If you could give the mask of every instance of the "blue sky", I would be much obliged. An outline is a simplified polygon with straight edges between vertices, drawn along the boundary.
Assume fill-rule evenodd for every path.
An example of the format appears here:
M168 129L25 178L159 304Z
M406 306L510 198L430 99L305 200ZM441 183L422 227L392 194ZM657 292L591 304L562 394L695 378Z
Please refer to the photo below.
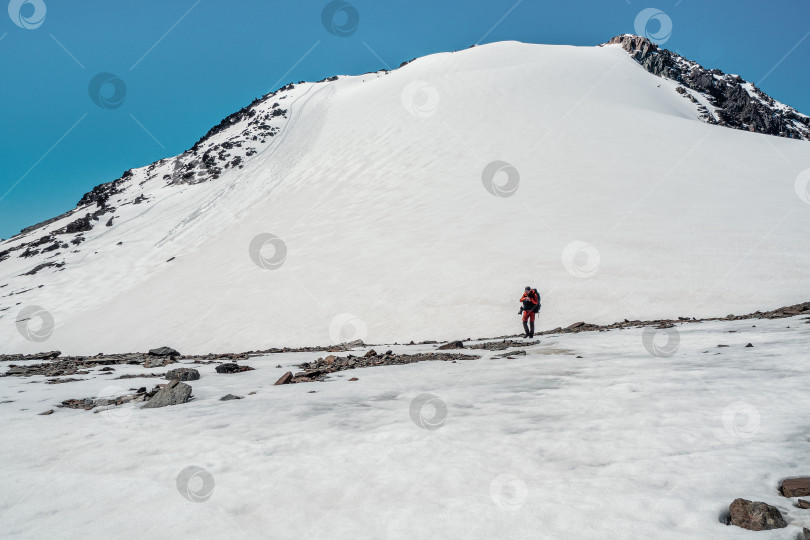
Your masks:
M695 0L613 0L554 2L531 0L409 0L354 0L335 12L333 34L324 26L322 14L329 2L308 0L141 0L134 2L43 0L9 0L8 16L0 11L0 106L2 113L0 143L0 237L7 238L25 227L68 210L94 185L117 178L124 170L183 152L219 120L257 97L291 81L316 80L336 74L356 74L399 65L402 61L436 52L461 49L473 44L507 40L554 44L595 45L621 33L635 33L635 18L644 8L656 8L672 21L672 32L663 46L707 66L743 76L777 99L810 115L810 4L806 0L699 2ZM114 100L107 109L91 100L88 89L94 79ZM356 28L340 31L352 13L360 17ZM646 30L654 34L661 30L653 20ZM119 96L114 95L112 82L118 84Z

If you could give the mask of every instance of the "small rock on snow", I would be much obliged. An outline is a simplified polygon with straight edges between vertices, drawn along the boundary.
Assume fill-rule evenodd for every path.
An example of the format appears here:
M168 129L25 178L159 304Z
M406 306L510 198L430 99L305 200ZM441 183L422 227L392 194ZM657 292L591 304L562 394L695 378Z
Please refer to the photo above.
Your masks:
M763 502L755 502L739 498L733 501L729 507L730 514L727 520L727 524L734 525L748 530L759 531L788 527L786 522L778 509Z
M784 480L781 485L780 490L783 496L788 497L801 497L810 495L810 477L798 477Z
M287 372L279 378L274 384L275 385L280 385L289 384L291 383L293 378L293 374L291 372Z
M166 379L170 380L189 381L201 379L198 370L191 368L177 368L168 371L165 376Z
M218 365L215 369L217 373L225 374L236 373L253 370L254 368L244 365L239 365L235 363L223 363L225 364Z

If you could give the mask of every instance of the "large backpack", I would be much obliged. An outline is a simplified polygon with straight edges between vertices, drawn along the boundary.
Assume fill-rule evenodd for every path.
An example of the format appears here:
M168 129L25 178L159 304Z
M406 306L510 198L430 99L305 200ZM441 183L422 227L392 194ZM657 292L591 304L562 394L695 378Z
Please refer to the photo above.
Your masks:
M534 294L535 298L536 296L537 304L533 311L536 313L539 313L541 305L541 298L537 290L535 288L530 291Z

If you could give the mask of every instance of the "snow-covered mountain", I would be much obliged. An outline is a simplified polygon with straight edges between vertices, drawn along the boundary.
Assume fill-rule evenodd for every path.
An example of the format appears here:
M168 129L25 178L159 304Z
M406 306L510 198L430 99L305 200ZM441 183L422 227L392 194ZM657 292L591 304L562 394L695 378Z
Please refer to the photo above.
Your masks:
M76 208L0 243L0 343L5 353L57 349L72 353L134 351L165 343L187 352L258 349L273 346L329 343L359 337L371 342L488 336L518 331L517 300L525 284L537 286L544 298L539 327L550 328L578 321L609 322L617 319L746 312L806 301L810 263L810 206L796 194L797 178L810 164L809 119L737 77L705 69L635 36L620 36L599 47L551 46L506 42L420 58L394 70L287 85L226 118L184 154L132 170L84 195Z

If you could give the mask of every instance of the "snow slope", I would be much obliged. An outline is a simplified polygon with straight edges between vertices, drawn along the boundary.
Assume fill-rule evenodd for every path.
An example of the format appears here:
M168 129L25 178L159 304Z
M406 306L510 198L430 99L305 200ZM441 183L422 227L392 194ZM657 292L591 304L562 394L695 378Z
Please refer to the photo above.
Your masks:
M108 207L76 246L68 243L76 234L54 235L69 246L23 258L19 249L0 262L0 348L7 353L59 349L66 353L136 351L167 343L184 353L328 343L358 337L374 342L479 337L516 331L517 301L525 284L537 286L544 298L539 328L551 328L581 320L592 322L748 312L806 301L810 273L810 206L795 195L796 176L810 167L810 144L703 124L696 105L675 92L675 82L649 74L618 46L570 47L503 42L419 59L397 70L296 85L255 104L256 116L236 119L201 144L199 151L132 171L109 198ZM42 329L45 341L25 340L16 323L22 309L38 305L52 316L55 327ZM506 172L495 176L496 189L485 189L481 171L496 159L513 165L520 182L512 196L494 196L505 187ZM55 222L0 244L0 251L31 242L98 208L92 203ZM250 254L251 242L264 232L280 238L287 257L265 245L265 269ZM43 262L65 263L22 276ZM206 151L224 158L200 165ZM271 116L277 102L286 114Z
M775 490L783 478L808 474L808 344L810 329L801 316L788 319L725 321L676 325L680 346L672 357L651 357L642 343L644 330L640 328L550 336L527 348L528 355L496 359L485 350L479 360L358 369L333 375L327 382L271 386L290 366L314 360L320 353L275 354L246 361L256 370L232 375L215 374L213 365L196 365L202 378L191 382L195 401L161 409L119 408L98 413L54 407L66 398L96 397L160 382L154 378L111 380L124 373L163 372L167 369L117 365L112 375L94 369L79 382L49 385L40 378L0 377L0 486L0 512L4 538L410 538L743 539L794 540L801 527L810 527L810 511L799 509ZM790 527L757 533L721 524L720 517L737 496L778 506ZM178 481L181 472L192 465L204 469L188 483ZM433 351L432 345L391 347L397 352ZM246 397L237 401L218 401L229 392ZM50 416L36 415L53 407Z

